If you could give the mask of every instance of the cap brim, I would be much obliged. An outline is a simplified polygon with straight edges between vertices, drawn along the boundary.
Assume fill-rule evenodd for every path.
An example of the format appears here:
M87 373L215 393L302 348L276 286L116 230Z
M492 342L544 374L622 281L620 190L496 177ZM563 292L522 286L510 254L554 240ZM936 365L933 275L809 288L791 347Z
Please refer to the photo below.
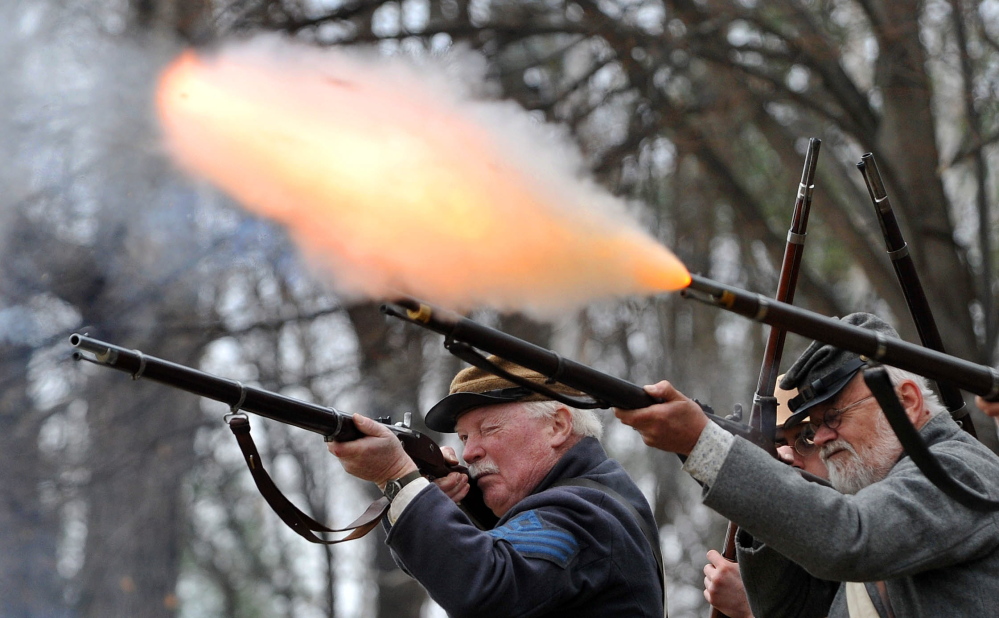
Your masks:
M863 367L863 364L828 387L820 394L804 403L784 422L783 427L788 428L794 427L809 416L811 408L817 405L827 401L838 395Z
M425 416L425 424L429 429L443 433L454 433L457 416L474 409L487 406L519 401L534 394L529 390L521 387L516 387L481 393L459 392L447 396L432 407Z

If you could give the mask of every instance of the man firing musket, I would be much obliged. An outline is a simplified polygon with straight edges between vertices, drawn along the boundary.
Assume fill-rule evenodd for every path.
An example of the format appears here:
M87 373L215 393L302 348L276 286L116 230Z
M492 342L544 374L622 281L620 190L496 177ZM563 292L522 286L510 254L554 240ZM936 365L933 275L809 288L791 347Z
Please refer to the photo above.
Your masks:
M704 485L704 503L741 527L740 556L769 555L761 585L747 586L755 614L762 616L855 616L863 604L870 612L873 601L860 584L830 582L884 582L880 616L998 615L999 603L999 513L994 508L977 510L949 497L917 468L882 415L885 399L880 381L886 374L903 410L948 474L966 486L982 502L999 499L999 457L960 428L921 377L895 368L875 368L866 357L815 341L794 363L780 386L801 391L790 407L796 416L808 415L814 441L835 489L804 481L793 470L709 422L700 407L665 380L645 390L664 402L638 410L617 410L617 418L639 431L648 445L688 456L683 469ZM850 314L841 321L870 331L887 340L898 339L896 331L871 314Z
M421 477L415 464L388 428L362 416L353 417L357 428L371 437L328 445L350 474L377 484L391 500L387 541L401 566L426 588L430 596L452 616L663 617L665 598L658 529L647 501L620 464L606 456L598 440L603 430L594 410L577 410L473 366L457 374L448 395L427 413L427 426L436 431L459 434L470 473L482 490L486 505L501 519L491 530L479 530L456 505L468 490L467 477L455 472L435 484ZM500 367L531 383L544 384L547 377L495 358ZM556 384L559 395L580 395L578 391Z

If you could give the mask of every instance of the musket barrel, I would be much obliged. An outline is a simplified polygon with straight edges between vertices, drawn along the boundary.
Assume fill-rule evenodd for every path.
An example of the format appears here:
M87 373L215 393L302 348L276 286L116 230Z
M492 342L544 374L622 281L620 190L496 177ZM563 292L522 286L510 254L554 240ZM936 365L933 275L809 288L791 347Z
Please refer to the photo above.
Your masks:
M776 298L789 304L793 303L803 253L814 186L814 181L821 141L816 138L810 138L798 191L793 210L779 276ZM757 397L769 397L773 395L781 361L786 333L780 327L772 327L768 337L756 391ZM773 428L763 428L765 434L772 434Z
M886 245L886 249L921 341L926 347L945 353L945 348L912 258L891 205L873 153L865 153L857 165L865 180L874 206ZM938 384L942 402L957 419L967 416L964 398L955 386L945 383ZM973 423L969 419L961 423L972 435L976 435Z
M556 353L493 328L477 323L451 311L435 307L409 299L393 303L382 304L381 311L385 314L415 322L446 337L462 342L538 372L572 388L588 394L615 407L630 409L644 408L657 402L639 386L562 357Z
M886 245L886 250L890 259L921 340L924 345L939 351L944 351L942 340L932 316L929 304L913 261L888 197L873 154L867 152L857 165L865 180L871 196Z
M97 363L131 374L134 379L142 378L162 383L227 405L234 410L245 410L249 412L343 441L359 438L363 435L354 426L350 416L334 409L296 399L242 384L238 381L220 377L133 350L127 349L79 334L70 335L70 345L93 354Z
M862 328L844 323L839 320L777 301L697 275L692 275L691 285L680 293L685 297L701 300L759 322L778 326L796 334L850 351L880 362L939 381L945 381L991 401L999 401L999 370L974 363L934 350L897 339L887 338Z
M814 181L821 140L810 137L782 260L775 299L788 303L793 303L806 237L806 230L814 188ZM763 439L763 448L776 457L777 403L774 394L787 333L779 326L771 326L764 352L749 421L750 427L759 432ZM722 556L729 560L736 560L736 537L738 526L733 522L729 522L722 550ZM713 607L709 618L728 618L725 614Z

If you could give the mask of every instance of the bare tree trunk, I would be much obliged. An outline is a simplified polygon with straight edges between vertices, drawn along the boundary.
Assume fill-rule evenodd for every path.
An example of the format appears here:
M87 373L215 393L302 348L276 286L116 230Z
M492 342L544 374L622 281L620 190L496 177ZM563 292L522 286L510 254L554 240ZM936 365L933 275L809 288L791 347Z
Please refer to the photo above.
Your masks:
M89 461L90 481L86 489L88 506L86 560L80 575L80 615L95 618L114 616L172 617L177 611L176 588L186 517L181 490L186 473L194 466L193 429L200 415L197 400L188 394L151 383L133 384L120 374L106 374L94 377L90 391L88 415L92 445ZM113 339L141 349L155 348L159 354L188 365L197 360L198 343L194 338L176 337L164 339L104 328L100 332L111 332ZM108 312L95 312L105 318Z
M390 324L379 311L376 304L360 304L348 308L347 312L356 333L360 358L362 389L369 407L364 413L372 417L390 416L394 422L400 421L406 412L412 413L414 426L422 428L422 416L418 409L418 396L423 372L422 333L410 325L400 323ZM374 565L378 572L378 616L384 618L419 618L423 606L427 599L425 591L416 581L403 573L396 565L384 540L384 533L379 526ZM371 484L371 496L376 497L379 491Z
M158 30L169 32L183 39L196 41L209 34L211 13L211 3L207 0L129 0L129 21L134 31L142 33Z
M51 468L38 449L40 418L28 393L27 369L33 353L33 346L11 344L0 346L0 452L5 453L2 474L3 498L0 502L0 574L0 603L5 617L16 618L43 616L61 617L69 615L56 565L60 527L56 505L43 503L41 492L45 481L52 478Z
M879 59L877 80L883 92L884 110L875 141L879 162L894 204L903 215L899 222L908 230L906 237L935 315L939 317L939 327L948 352L969 359L983 359L981 343L976 339L968 302L976 295L965 257L954 241L954 227L948 211L948 202L937 170L940 160L935 133L936 123L932 111L932 89L926 67L927 59L919 34L922 3L916 0L892 0L880 3L881 22L875 26L881 52Z

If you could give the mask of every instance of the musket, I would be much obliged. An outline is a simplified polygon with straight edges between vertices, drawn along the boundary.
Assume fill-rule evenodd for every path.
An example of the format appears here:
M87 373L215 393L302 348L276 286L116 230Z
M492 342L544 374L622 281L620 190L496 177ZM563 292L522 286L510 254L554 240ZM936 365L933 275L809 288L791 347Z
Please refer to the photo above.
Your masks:
M352 415L338 410L243 384L238 381L220 377L195 369L79 334L72 334L70 344L81 351L74 353L75 360L85 360L130 374L133 380L144 378L203 397L224 403L231 408L226 421L244 411L322 435L326 441L350 441L365 437L353 421ZM439 478L456 471L468 475L467 467L448 463L438 445L429 437L410 428L408 422L390 424L387 419L380 419L395 434L422 474L432 478ZM484 503L481 491L470 477L470 489L460 506L477 525L485 529L491 528L498 519ZM293 516L294 524L285 521L301 534L302 525ZM252 472L260 462L249 461ZM271 498L261 489L270 504ZM285 519L278 507L274 509ZM246 422L245 435L250 430ZM333 531L322 527L318 531Z
M999 401L999 371L991 367L975 363L935 350L883 335L821 314L781 302L692 273L690 285L680 292L683 297L701 301L743 316L760 323L775 325L787 331L861 355L873 360L911 372L939 382L945 382L981 396L988 401Z
M821 139L811 138L806 152L805 161L794 206L780 271L775 299L790 304L793 300L801 264L812 197L814 190L814 180ZM777 402L774 394L787 332L778 326L772 326L767 341L748 425L760 432L767 443L772 455L776 456L775 443ZM728 522L722 554L724 558L732 561L736 560L736 537L738 526L732 522ZM711 618L720 618L726 615L713 606L710 614Z
M857 165L864 178L872 200L886 245L886 250L891 262L922 344L927 347L942 352L946 352L943 343L907 244L904 238L886 191L883 181L872 153L865 153ZM942 401L954 419L971 435L978 437L960 390L946 382L938 382L937 386Z
M789 228L775 298L788 304L792 304L800 271L806 235L807 225L814 188L814 179L821 140L811 137L806 153L805 161ZM765 350L749 425L760 428L767 438L773 439L776 428L776 400L761 405L760 399L773 399L787 331L775 325L770 331Z

